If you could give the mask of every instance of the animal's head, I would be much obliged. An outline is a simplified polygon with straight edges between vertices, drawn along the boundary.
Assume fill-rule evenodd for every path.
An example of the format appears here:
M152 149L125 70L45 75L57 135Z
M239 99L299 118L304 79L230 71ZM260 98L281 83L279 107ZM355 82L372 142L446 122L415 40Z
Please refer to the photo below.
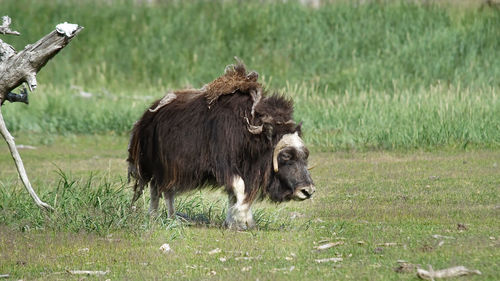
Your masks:
M315 187L308 169L308 163L309 151L305 146L301 136L301 124L297 124L292 120L293 110L293 102L290 100L278 95L263 98L256 106L254 124L253 126L247 121L249 132L262 137L267 140L267 143L272 144L272 159L267 160L272 162L271 175L265 194L267 194L272 201L279 202L294 200L304 200L310 198L315 191Z
M273 178L269 187L268 192L271 200L278 202L293 200L303 200L311 198L315 191L315 187L308 168L308 163L309 151L305 146L300 136L300 124L294 133L290 133L283 135L274 148L272 161L273 165Z

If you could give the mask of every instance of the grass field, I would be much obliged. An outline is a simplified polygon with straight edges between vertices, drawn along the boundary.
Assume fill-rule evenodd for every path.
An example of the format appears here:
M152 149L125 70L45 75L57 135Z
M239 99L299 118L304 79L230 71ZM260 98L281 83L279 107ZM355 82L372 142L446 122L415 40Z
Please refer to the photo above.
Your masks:
M38 194L57 210L51 214L39 211L21 184L5 144L0 144L0 275L9 274L11 279L36 280L166 280L415 280L415 267L438 269L461 265L482 271L482 275L461 278L465 280L498 280L500 275L500 79L500 10L470 1L437 4L415 1L335 1L316 10L290 1L155 1L151 4L124 0L46 1L0 0L1 12L13 18L12 28L21 32L22 36L0 36L18 50L53 30L57 23L66 21L80 24L86 28L36 76L40 86L30 96L30 105L5 103L1 110L18 143L37 148L20 150L30 179ZM205 191L184 195L175 200L177 210L188 215L189 221L167 219L166 210L154 219L147 215L149 196L142 196L134 210L129 207L132 193L126 181L126 149L130 127L150 103L172 89L189 86L198 88L220 75L236 54L251 68L257 70L269 91L280 91L295 100L295 120L304 122L305 141L311 152L312 175L318 190L313 200L278 205L263 201L253 206L258 228L244 233L223 229L227 199L223 193ZM69 270L109 271L105 276L70 275ZM407 261L407 272L397 273L398 259ZM315 247L334 242L335 246L318 252ZM173 250L165 254L158 249L167 242ZM319 262L315 261L335 257L336 261Z
M57 212L49 214L42 213L34 205L20 184L6 151L1 151L0 210L0 274L9 274L16 279L77 279L82 276L71 276L66 270L91 270L110 271L105 278L134 280L185 279L298 280L415 280L414 268L407 273L395 273L398 259L425 268L430 264L436 269L460 265L479 270L484 274L466 280L497 280L500 255L499 193L500 189L500 153L496 150L452 150L400 152L363 152L313 153L311 162L320 164L312 171L318 190L313 200L276 205L263 201L254 206L259 230L239 232L221 229L225 211L226 197L220 192L202 192L180 197L176 204L180 212L187 213L195 221L188 223L166 220L165 207L159 219L149 219L147 215L148 196L143 196L134 212L130 208L131 190L125 187L125 155L126 137L100 136L56 137L50 145L39 145L36 150L22 150L27 168L42 198L54 206ZM343 243L323 251L313 249L327 241ZM174 251L165 255L158 248L167 242ZM314 260L332 258L343 258L343 261L319 263ZM30 144L30 137L19 137L18 143ZM466 229L459 230L458 224L464 224Z

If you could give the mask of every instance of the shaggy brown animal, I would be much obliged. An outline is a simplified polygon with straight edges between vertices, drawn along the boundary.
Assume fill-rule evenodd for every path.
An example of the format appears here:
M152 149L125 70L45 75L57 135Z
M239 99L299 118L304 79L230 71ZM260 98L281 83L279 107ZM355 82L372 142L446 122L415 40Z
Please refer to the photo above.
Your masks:
M144 187L150 182L151 193L150 212L157 211L159 197L164 196L167 202L170 217L174 216L173 202L175 193L180 193L209 185L224 186L229 196L228 214L225 225L239 229L245 229L254 225L250 207L258 196L280 202L293 199L302 200L309 198L316 190L307 168L308 151L300 137L302 128L292 120L293 108L292 101L278 95L267 96L262 90L262 85L257 82L258 75L255 71L248 73L243 63L239 62L226 68L225 74L198 90L192 89L172 92L154 103L133 127L129 147L129 176L136 179L133 202L141 195Z

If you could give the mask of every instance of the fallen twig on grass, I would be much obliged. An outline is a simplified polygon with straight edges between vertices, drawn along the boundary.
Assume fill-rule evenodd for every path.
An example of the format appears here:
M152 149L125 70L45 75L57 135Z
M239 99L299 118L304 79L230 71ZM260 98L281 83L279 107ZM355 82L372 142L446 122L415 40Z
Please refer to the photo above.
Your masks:
M463 266L458 266L440 270L434 271L430 265L429 264L429 269L428 271L423 269L417 269L417 276L422 279L429 280L433 280L436 278L445 278L462 276L466 275L475 274L481 275L482 273L478 270L470 270Z
M8 274L0 274L0 278L8 278L11 276Z
M410 273L415 271L416 265L410 263L404 260L398 260L398 267L394 268L394 271L398 273Z
M221 249L220 248L216 248L208 252L209 255L213 255L216 254L221 253Z
M258 259L258 260L262 258L261 256L252 257L248 257L247 256L243 257L236 257L233 259L237 261L242 260L251 260Z
M309 170L311 170L317 167L318 166L317 162L316 164L314 164L307 168Z
M338 262L343 261L343 258L332 257L332 258L316 259L315 260L316 263L320 263L333 262Z
M105 271L97 271L79 270L68 270L67 272L73 275L105 275L109 273L111 272L109 270Z
M290 268L284 267L286 268L273 268L270 272L272 273L281 272L285 273L293 271L295 268L295 266L291 266Z
M338 241L336 242L332 242L317 246L313 247L318 251L325 250L339 245L343 245L345 243L342 241Z
M387 242L385 243L380 243L376 245L379 246L384 246L388 247L391 246L397 246L398 244L399 243L391 242Z
M445 236L437 234L432 235L433 238L438 239L455 239L455 237L449 236Z

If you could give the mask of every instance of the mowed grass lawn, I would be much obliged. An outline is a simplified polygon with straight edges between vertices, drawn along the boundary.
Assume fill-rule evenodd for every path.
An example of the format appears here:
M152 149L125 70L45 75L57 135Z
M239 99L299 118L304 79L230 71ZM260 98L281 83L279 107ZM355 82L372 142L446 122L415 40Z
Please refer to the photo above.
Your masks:
M178 197L177 208L185 213L195 213L193 222L168 221L164 212L156 219L149 219L147 212L148 196L143 196L135 210L129 208L131 190L126 187L126 136L61 136L49 138L37 135L19 135L17 144L34 145L36 150L21 150L32 183L44 200L56 207L56 213L45 214L37 210L20 183L5 145L0 150L0 274L9 274L11 279L72 280L88 279L135 280L191 279L202 280L416 280L416 270L411 265L437 269L461 265L482 271L482 276L469 276L462 280L498 280L500 255L500 151L483 149L386 152L361 152L311 153L310 163L317 166L312 171L318 190L313 200L276 205L265 201L254 205L259 228L251 231L239 232L220 228L225 210L226 196L211 190ZM109 271L105 276L70 275L69 270ZM399 259L411 263L402 273L396 272ZM167 242L173 250L163 254L159 248ZM83 202L98 202L93 208L80 204L75 198ZM328 243L337 245L324 250L314 248ZM335 261L317 262L328 258L343 258ZM114 212L116 219L104 217Z

